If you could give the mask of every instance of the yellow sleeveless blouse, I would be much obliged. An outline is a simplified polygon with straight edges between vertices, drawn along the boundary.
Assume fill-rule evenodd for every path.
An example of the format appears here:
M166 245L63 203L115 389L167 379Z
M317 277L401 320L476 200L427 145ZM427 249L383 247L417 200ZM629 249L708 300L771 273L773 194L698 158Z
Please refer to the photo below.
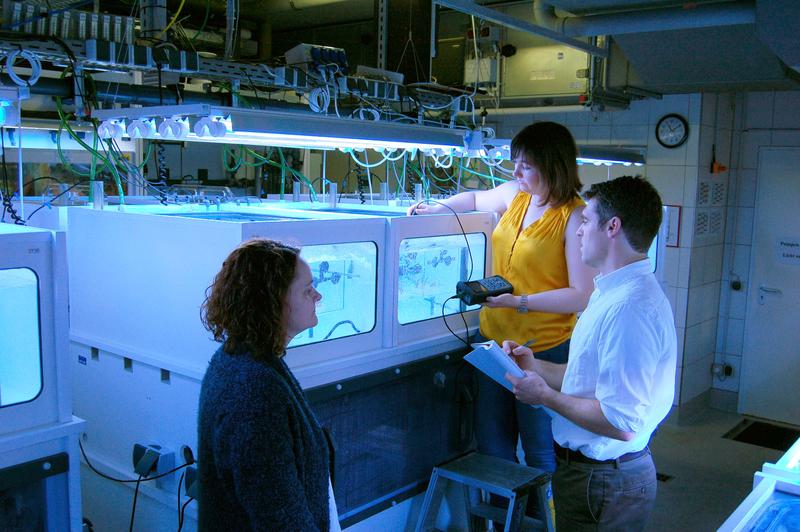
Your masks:
M530 193L519 192L499 221L492 235L493 274L501 275L514 286L514 295L531 294L568 287L569 281L565 252L565 231L569 217L576 207L584 205L583 201L577 197L559 208L548 208L539 219L520 231L521 225L531 201ZM494 308L482 307L480 314L480 328L482 335L499 343L508 338L522 344L533 339L532 351L539 352L552 348L569 339L576 321L576 315L539 312L518 313L515 308Z

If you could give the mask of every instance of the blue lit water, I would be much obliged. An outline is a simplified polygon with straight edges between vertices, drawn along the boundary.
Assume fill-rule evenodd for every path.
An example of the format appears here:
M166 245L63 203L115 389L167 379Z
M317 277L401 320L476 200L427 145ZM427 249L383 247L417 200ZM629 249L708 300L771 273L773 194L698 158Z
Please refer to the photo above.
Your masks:
M787 532L800 530L800 501L797 496L778 492L772 496L768 505L759 517L755 525L752 527L751 531L756 532Z
M0 407L32 400L37 396L41 388L41 368L38 297L38 282L34 272L26 268L0 270Z
M406 212L390 211L374 210L343 208L338 207L336 208L314 208L313 211L336 213L343 213L361 215L379 216L388 217L402 217L406 216Z
M255 213L231 212L220 211L216 212L196 212L174 213L158 213L163 216L182 217L207 220L238 222L282 221L299 219L300 217L271 215Z

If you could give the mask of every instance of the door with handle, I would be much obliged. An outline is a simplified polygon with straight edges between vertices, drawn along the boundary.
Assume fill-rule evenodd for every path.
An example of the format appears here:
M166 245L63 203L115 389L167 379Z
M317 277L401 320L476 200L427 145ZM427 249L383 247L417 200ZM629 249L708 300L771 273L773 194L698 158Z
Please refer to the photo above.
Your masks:
M773 295L777 296L782 294L781 290L777 288L765 286L766 285L760 284L758 290L759 290L758 301L760 305L764 305L766 301L766 297L769 295Z
M751 263L739 392L739 412L746 414L800 425L800 224L796 222L800 199L800 148L761 148L759 160L757 193L751 252Z

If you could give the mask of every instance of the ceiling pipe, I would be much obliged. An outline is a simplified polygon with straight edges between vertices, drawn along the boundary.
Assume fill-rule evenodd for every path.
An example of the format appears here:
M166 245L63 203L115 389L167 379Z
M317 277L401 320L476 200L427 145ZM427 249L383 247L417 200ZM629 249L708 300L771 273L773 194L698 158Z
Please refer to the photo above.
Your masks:
M486 108L487 116L487 120L493 116L508 115L529 115L549 113L559 113L577 111L585 111L587 106L580 104L573 105L534 106L516 107ZM459 112L458 117L471 117L473 113L467 112Z
M716 26L751 24L756 22L755 2L746 0L739 0L725 3L703 4L686 4L682 7L672 7L630 11L601 15L559 17L555 12L555 8L544 0L533 0L534 21L538 24L567 37L581 37L601 35L613 35L671 30L692 29Z

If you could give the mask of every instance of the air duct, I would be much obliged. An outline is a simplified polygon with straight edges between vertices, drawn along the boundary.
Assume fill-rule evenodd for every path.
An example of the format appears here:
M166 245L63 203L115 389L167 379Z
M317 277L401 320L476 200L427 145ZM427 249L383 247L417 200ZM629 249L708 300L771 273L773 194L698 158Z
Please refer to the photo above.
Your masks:
M800 72L800 48L797 44L800 31L800 4L795 0L757 0L757 36L765 44L785 63L796 71Z
M556 15L554 6L541 0L534 0L533 5L534 19L536 23L568 37L581 37L603 35L615 35L669 30L692 29L720 26L754 24L756 20L755 4L751 1L737 1L709 4L688 4L681 7L672 7L631 11L600 15L560 17Z

